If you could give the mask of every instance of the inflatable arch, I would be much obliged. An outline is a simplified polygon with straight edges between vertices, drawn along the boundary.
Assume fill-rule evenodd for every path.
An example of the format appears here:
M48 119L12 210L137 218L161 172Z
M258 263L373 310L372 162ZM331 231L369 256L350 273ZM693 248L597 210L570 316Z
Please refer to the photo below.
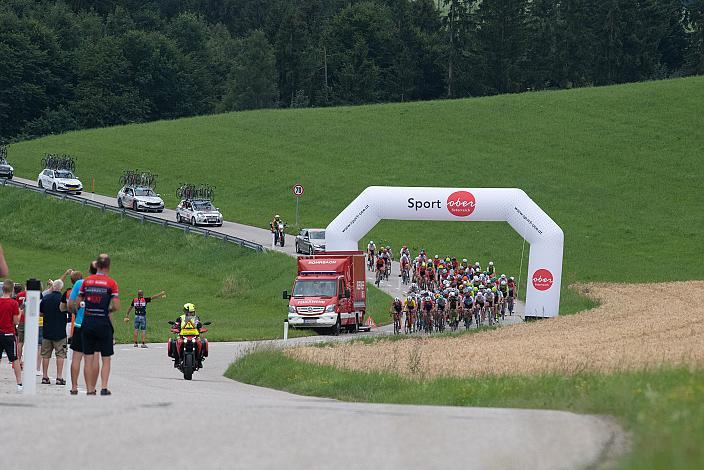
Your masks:
M559 307L564 235L560 227L522 190L510 188L474 188L388 187L374 186L365 190L326 227L326 248L328 252L358 250L358 241L363 237L382 219L404 220L473 221L491 221L506 222L530 244L525 317L553 317L558 315Z

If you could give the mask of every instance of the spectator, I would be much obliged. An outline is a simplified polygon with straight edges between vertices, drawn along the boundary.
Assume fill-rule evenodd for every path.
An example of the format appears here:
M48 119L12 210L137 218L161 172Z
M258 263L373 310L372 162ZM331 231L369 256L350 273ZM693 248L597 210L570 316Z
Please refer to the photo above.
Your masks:
M79 305L78 297L82 283L83 285L82 273L79 272L70 294L68 301L69 312L73 315L73 322L71 332L70 348L73 352L71 364L71 374L72 384L71 395L78 395L78 382L80 371L80 365L83 358L82 331L82 325L85 309ZM95 275L97 272L96 263L94 260L89 267L89 275Z
M19 308L17 302L12 297L14 283L10 280L5 280L2 285L2 296L0 299L0 356L5 352L13 366L18 391L22 391L21 373L21 369L16 352L15 333L15 327L19 321Z
M4 253L1 244L0 247L0 278L4 278L9 275L9 270L6 262L4 257Z
M22 355L22 351L24 340L24 320L25 322L24 313L24 306L26 298L26 292L21 284L16 283L14 286L14 290L15 294L14 297L19 306L20 314L19 323L17 327L18 344L18 348L17 355L21 365L23 364Z
M134 325L134 347L138 346L137 340L139 331L141 331L141 336L142 340L141 345L142 348L147 348L145 341L147 322L146 316L147 304L156 299L167 296L164 291L163 291L146 298L142 289L137 290L137 297L133 299L124 319L125 323L129 322L129 316L133 308L135 312Z
M80 288L79 299L86 304L82 326L82 339L85 363L84 373L88 395L96 395L96 385L99 372L101 377L101 396L111 395L108 386L111 362L111 357L114 353L113 342L113 334L112 313L119 310L119 288L116 282L109 276L110 270L110 257L106 254L100 254L96 260L97 274L87 277ZM99 353L102 357L102 370L99 366L98 357Z
M66 332L67 316L65 312L62 312L60 307L64 282L60 279L53 282L51 292L42 299L40 305L40 311L44 318L43 323L43 337L41 350L43 375L41 384L51 384L48 375L49 363L53 352L56 357L56 385L65 385L65 381L63 378L63 367L67 352L67 337Z

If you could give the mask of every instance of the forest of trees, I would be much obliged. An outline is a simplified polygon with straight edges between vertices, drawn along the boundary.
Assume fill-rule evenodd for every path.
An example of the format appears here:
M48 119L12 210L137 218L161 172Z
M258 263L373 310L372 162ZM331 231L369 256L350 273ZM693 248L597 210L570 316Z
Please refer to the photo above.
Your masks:
M236 110L273 107L306 107L476 96L532 90L602 85L704 73L704 0L178 0L3 0L0 4L0 139L14 140L70 130Z

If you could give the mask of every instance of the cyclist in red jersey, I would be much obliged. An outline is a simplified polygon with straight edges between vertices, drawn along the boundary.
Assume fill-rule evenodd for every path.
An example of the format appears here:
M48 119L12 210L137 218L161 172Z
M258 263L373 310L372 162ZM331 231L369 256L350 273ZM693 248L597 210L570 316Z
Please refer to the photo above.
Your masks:
M110 257L106 254L100 254L96 261L97 273L86 278L80 288L79 298L85 305L84 317L81 330L84 356L85 360L84 373L88 395L96 395L96 388L99 371L98 355L102 355L101 386L101 395L111 395L107 387L110 373L111 357L114 353L113 344L113 334L112 313L119 310L119 288L116 282L109 276L110 268Z

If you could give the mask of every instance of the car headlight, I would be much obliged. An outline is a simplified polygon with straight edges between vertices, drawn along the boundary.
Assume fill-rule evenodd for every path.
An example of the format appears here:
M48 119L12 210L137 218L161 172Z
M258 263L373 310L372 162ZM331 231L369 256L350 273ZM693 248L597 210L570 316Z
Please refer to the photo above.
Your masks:
M296 313L296 308L293 306L289 306L288 308L288 312L291 313Z
M327 306L325 310L326 313L330 313L335 311L335 305L333 304L328 306Z

